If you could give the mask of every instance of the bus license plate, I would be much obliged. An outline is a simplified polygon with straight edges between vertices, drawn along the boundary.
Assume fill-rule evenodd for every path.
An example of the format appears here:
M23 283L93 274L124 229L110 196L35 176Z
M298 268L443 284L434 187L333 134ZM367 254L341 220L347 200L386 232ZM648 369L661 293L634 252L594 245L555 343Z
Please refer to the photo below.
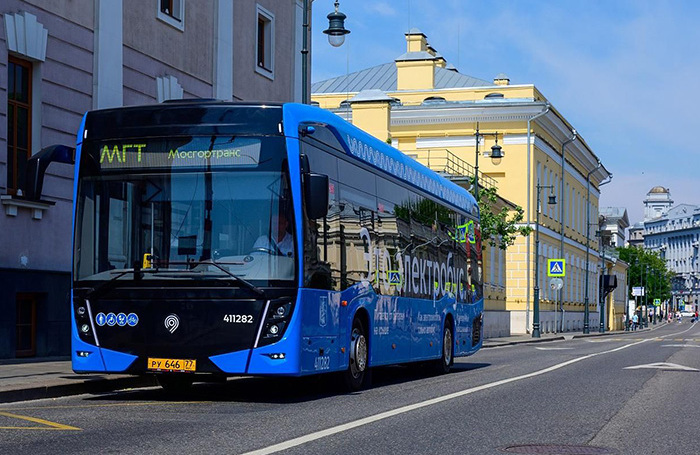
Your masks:
M150 370L159 371L186 372L194 372L196 369L196 360L188 359L179 359L157 358L148 358L147 368Z

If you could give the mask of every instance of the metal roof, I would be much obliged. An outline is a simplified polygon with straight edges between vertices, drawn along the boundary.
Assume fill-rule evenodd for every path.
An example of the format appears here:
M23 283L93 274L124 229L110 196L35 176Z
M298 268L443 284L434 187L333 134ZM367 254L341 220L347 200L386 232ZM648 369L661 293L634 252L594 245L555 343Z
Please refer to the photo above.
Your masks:
M312 94L359 92L363 90L374 89L381 90L385 92L397 92L397 70L394 61L349 74L313 83L311 89ZM456 71L439 67L435 67L435 74L434 89L458 88L486 86L492 86L493 83L462 74Z

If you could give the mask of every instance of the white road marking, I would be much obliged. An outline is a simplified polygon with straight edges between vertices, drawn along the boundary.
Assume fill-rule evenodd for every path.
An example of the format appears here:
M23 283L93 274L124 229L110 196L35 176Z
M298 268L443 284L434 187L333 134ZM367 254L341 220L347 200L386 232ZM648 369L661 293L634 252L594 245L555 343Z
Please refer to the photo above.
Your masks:
M594 357L619 351L638 344L644 343L649 340L642 340L609 350L591 354L569 360L541 370L467 389L443 396L427 400L387 411L350 422L289 440L243 454L244 455L263 455L275 453L313 441L347 431L365 425L436 404L458 398L484 390L549 373L581 361Z
M626 367L623 369L660 369L674 371L689 371L696 372L700 371L700 370L693 368L671 363L662 363L656 363Z

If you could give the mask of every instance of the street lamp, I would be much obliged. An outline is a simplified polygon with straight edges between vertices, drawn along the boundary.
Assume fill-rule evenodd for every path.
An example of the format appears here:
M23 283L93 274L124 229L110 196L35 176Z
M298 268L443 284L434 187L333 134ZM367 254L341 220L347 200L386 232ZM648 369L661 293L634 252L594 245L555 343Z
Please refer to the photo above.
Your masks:
M329 22L329 28L323 31L323 33L328 35L328 42L334 47L339 47L344 43L345 35L351 32L344 27L344 22L347 16L341 12L338 11L339 3L337 0L334 3L335 11L327 15Z
M309 104L310 100L308 90L308 80L309 54L308 45L309 23L309 16L312 0L303 0L303 12L302 25L303 29L302 46L301 55L302 53L302 103ZM346 15L338 11L339 1L334 1L335 11L327 15L329 22L329 27L322 32L327 34L329 43L334 47L339 47L344 43L345 35L351 32L344 27Z
M540 185L539 178L536 186L537 192L536 215L535 246L535 276L533 315L533 326L532 337L536 338L540 338L539 305L539 295L540 291L539 284L539 226L541 199L540 193L542 189L550 189L550 194L548 198L548 204L552 205L556 204L556 196L552 193L555 185Z
M478 179L479 165L478 165L480 137L489 136L495 137L495 145L491 147L491 152L490 156L494 164L499 165L504 155L502 147L498 145L498 132L480 132L479 127L479 123L477 121L475 135L476 140L475 159L475 171L474 194L477 205L479 202L479 192Z

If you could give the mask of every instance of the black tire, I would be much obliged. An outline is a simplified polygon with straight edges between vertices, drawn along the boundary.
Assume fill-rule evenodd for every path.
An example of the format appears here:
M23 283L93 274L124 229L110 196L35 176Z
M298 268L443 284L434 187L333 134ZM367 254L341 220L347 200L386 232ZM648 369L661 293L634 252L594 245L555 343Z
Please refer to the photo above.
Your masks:
M454 361L454 344L453 333L450 320L446 320L442 340L442 351L441 358L435 361L434 362L434 369L437 374L448 374Z
M359 390L369 383L369 379L368 356L369 352L366 331L362 322L359 318L355 318L352 326L349 353L349 363L348 368L343 374L345 385L347 390L353 392Z
M163 389L168 392L179 394L189 391L195 379L190 375L168 374L162 374L157 376L158 382Z

